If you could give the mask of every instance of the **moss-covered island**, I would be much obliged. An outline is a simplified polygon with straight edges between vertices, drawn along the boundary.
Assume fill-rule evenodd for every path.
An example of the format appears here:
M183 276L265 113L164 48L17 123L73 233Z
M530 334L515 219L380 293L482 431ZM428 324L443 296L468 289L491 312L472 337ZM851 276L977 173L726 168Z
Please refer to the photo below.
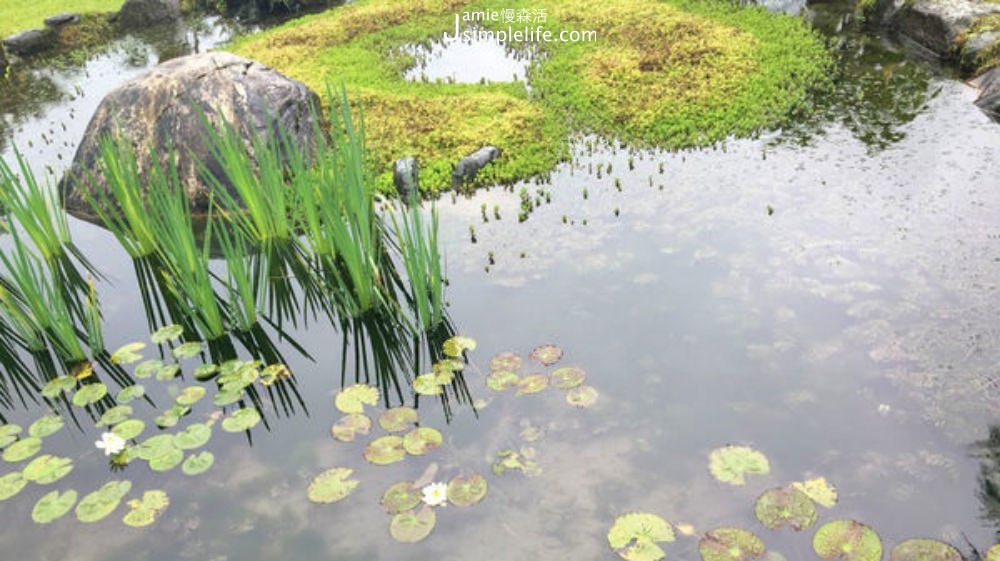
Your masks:
M421 188L432 192L451 186L451 165L483 145L498 146L504 155L476 178L481 183L504 183L545 173L568 154L567 139L573 131L593 132L633 144L678 148L703 145L778 125L791 114L808 106L810 89L824 84L832 62L820 37L800 19L718 1L664 0L557 0L505 1L419 0L403 3L387 0L366 0L297 20L260 34L244 37L230 47L237 53L260 61L317 89L342 82L364 110L367 138L383 171L379 181L384 188L391 184L390 162L408 154L421 159ZM534 46L538 51L528 75L530 88L519 82L469 84L405 80L404 72L418 62L406 46L438 40L455 26L455 15L484 9L545 9L547 30L597 31L597 40L586 42L549 42ZM479 22L480 27L507 28L502 22Z

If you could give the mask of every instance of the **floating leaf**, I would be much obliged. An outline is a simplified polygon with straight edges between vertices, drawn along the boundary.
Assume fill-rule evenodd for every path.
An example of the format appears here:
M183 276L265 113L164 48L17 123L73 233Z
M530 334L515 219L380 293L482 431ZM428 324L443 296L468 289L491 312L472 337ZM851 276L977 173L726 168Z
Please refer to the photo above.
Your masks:
M192 476L200 475L210 469L214 463L214 455L208 451L203 451L191 455L186 458L182 465L182 472L187 475Z
M749 561L763 557L766 548L760 538L751 532L740 528L717 528L706 533L699 542L699 551L704 561Z
M160 428L164 429L176 426L180 420L180 416L171 411L168 411L154 419L154 423Z
M770 466L767 458L760 452L745 446L734 446L730 445L713 450L709 457L709 469L711 473L718 481L739 486L745 484L744 474L766 474L770 472Z
M195 341L186 342L176 347L171 351L175 359L184 359L191 358L202 352L202 346L201 342Z
M536 348L530 353L530 358L538 362L544 366L549 366L556 363L562 358L563 352L561 348L557 346L549 344L550 345L543 345Z
M3 501L16 495L27 485L28 480L24 478L20 472L13 472L0 477L0 501Z
M502 370L498 370L490 373L486 378L486 385L492 390L499 392L505 391L510 388L518 386L520 378L517 374L512 371Z
M423 455L437 448L442 444L443 440L442 434L436 429L428 427L418 427L407 433L403 438L403 445L407 453L414 455Z
M231 415L222 421L222 429L228 432L240 432L248 430L255 426L261 419L260 415L256 409L252 408L243 408L236 411Z
M107 387L102 383L92 383L81 387L74 395L71 402L78 407L84 407L92 404L103 398L107 393Z
M112 362L118 364L128 364L139 361L144 357L138 352L146 347L146 344L142 342L135 342L124 345L113 352L110 357Z
M656 543L661 542L675 542L675 536L672 528L669 523L655 514L640 512L632 512L618 517L608 532L607 536L609 545L619 556L629 561L655 561L665 557L665 553Z
M411 510L420 504L422 500L422 494L420 489L411 482L405 481L394 484L384 492L380 502L387 512L395 514Z
M335 399L335 404L336 408L344 413L363 413L364 409L364 405L377 405L379 398L379 394L377 388L366 384L355 384L343 389L338 393Z
M41 438L35 437L27 437L16 442L8 446L4 451L2 457L6 462L19 462L29 458L37 454L41 447L42 443Z
M365 459L369 462L378 465L386 465L400 461L405 458L406 454L403 438L398 436L383 436L372 441L366 448L364 452Z
M76 506L76 515L79 520L86 523L96 522L108 516L117 508L121 500L131 489L131 482L123 480L109 481L99 489L85 496Z
M125 387L118 392L115 398L118 403L122 404L126 404L137 399L142 398L145 394L145 389L143 385L139 384L136 384Z
M511 352L505 352L494 356L491 360L489 366L491 372L504 371L515 373L520 370L522 363L521 357L517 353Z
M180 366L176 364L165 364L156 371L156 379L159 381L169 381L174 379L180 373Z
M159 434L149 438L137 446L135 453L136 457L149 462L159 456L170 453L177 448L174 443L174 436L169 434Z
M272 385L280 380L291 378L292 374L286 365L282 364L273 364L266 367L261 373L261 383L266 386Z
M392 519L390 525L390 535L396 540L403 543L416 543L426 538L434 528L436 521L436 516L432 508L425 506L415 513L412 511L396 514Z
M151 336L152 343L159 345L179 338L183 333L183 327L176 324L170 324L157 329Z
M188 386L179 393L175 401L179 404L186 406L191 406L193 405L203 398L206 392L205 388L201 386Z
M945 543L931 539L917 539L906 540L896 545L890 552L890 561L962 561L963 557L955 548Z
M797 531L810 527L816 522L817 512L815 504L806 494L794 487L776 488L765 491L758 499L755 505L755 513L759 521L768 528L774 530L787 526Z
M13 424L0 425L0 448L4 448L17 440L19 434L21 433L22 429L19 425Z
M125 440L133 439L143 432L145 424L142 420L136 419L129 419L115 425L110 431Z
M520 379L517 384L517 390L516 395L533 394L541 392L548 386L549 378L543 374L533 374Z
M76 387L76 379L71 376L62 376L51 380L42 388L41 393L43 397L52 399L64 392L67 392Z
M219 407L223 407L238 402L243 396L243 389L230 391L221 391L213 397L213 404Z
M594 387L583 385L569 390L566 394L566 399L568 403L576 407L583 408L587 408L595 404L599 396L598 392Z
M174 445L179 449L184 450L192 450L204 446L210 439L212 435L211 427L204 423L195 423L190 425L182 431L174 435L173 440Z
M353 470L348 468L336 467L319 474L310 484L307 490L309 500L316 503L332 503L341 500L350 494L359 484L358 480L350 479Z
M73 468L73 463L71 459L67 458L54 456L49 454L44 454L32 460L24 469L22 475L24 479L40 484L51 484L61 479L71 472Z
M380 427L388 432L401 432L408 429L417 423L419 419L418 413L414 408L402 406L388 409L379 416L378 421Z
M447 492L448 501L457 506L470 506L479 503L485 496L488 489L488 485L486 480L482 475L474 474L468 477L457 476L448 483Z
M444 342L442 348L445 355L454 358L461 358L466 350L471 351L475 350L477 345L476 341L471 338L459 336L450 338Z
M987 561L1000 561L1000 544L996 544L991 547L987 552L985 559Z
M35 505L32 511L32 519L39 524L47 524L60 518L70 511L76 503L78 496L76 490L71 490L61 493L56 489L41 498Z
M351 442L359 435L368 435L372 427L372 420L364 414L352 413L342 417L331 427L331 433L336 440L343 442Z
M129 418L133 413L133 408L128 405L119 405L109 409L103 413L96 426L105 426L117 424Z
M163 361L158 359L150 359L139 364L134 370L134 376L137 378L147 378L157 373L164 365Z
M586 373L582 369L575 367L563 367L557 369L550 374L550 384L555 387L561 389L571 389L581 385L584 381L586 377Z
M58 431L63 427L65 423L59 415L47 415L38 419L31 424L28 429L28 435L36 437L43 438L52 434Z
M170 504L169 498L166 493L160 490L152 490L144 492L142 498L130 500L128 503L130 510L123 518L123 522L127 525L133 527L143 527L148 526L153 523L156 519Z
M824 476L800 482L795 482L791 485L804 493L817 503L827 508L833 508L837 503L838 499L838 495L835 487L827 482Z
M813 538L813 548L819 557L829 560L838 559L842 561L879 561L882 557L882 543L877 533L868 526L853 520L842 519L828 522L819 528Z
M432 372L420 375L413 379L413 391L421 395L438 395L443 393L443 388L438 382L437 375Z
M493 470L496 475L502 475L506 470L511 469L520 471L529 476L534 476L540 474L542 470L534 459L534 450L531 448L523 448L519 451L507 450L500 450L497 454L497 460L493 466Z
M173 447L161 454L154 457L148 461L150 469L157 472L165 472L171 470L182 462L184 458L184 453L179 448Z
M196 367L193 373L196 380L201 381L207 381L217 376L219 372L219 367L212 363L205 363L207 364L202 364Z

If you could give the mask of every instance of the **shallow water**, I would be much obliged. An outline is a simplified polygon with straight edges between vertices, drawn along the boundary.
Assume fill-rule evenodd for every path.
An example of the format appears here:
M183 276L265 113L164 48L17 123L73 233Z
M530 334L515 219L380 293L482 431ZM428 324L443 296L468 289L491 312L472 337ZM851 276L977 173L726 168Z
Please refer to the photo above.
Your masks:
M29 522L32 505L47 490L32 485L4 504L0 541L12 556L31 559L542 559L615 559L603 536L618 514L643 509L704 531L723 524L750 528L789 560L809 558L811 532L766 531L753 519L753 500L763 489L822 475L839 487L840 503L819 520L848 517L872 524L888 547L914 535L938 538L964 548L964 535L981 550L994 543L1000 520L984 517L977 443L996 419L997 334L1000 322L998 226L1000 129L971 104L976 93L958 81L921 72L913 111L899 116L875 102L843 117L706 150L668 153L623 150L580 138L573 161L558 168L547 185L525 184L530 195L541 188L551 196L517 225L520 186L439 202L450 276L449 309L458 331L479 340L466 377L474 396L493 400L478 413L459 406L449 424L433 400L421 401L422 423L442 429L446 444L432 454L383 468L365 464L362 443L334 442L328 428L340 415L331 405L340 383L341 334L320 322L295 330L295 338L316 360L286 352L306 406L252 430L252 445L241 435L217 433L210 446L217 464L205 475L154 474L141 461L114 475L91 444L101 432L85 421L46 439L46 451L78 458L76 470L56 486L88 492L112 477L131 479L135 490L164 488L173 504L151 529L133 530L120 524L123 507L99 525L83 525L69 516L45 528ZM439 509L437 529L417 546L393 543L378 498L392 482L418 477L433 460L445 476L474 471L487 475L491 490L480 506ZM549 341L565 348L564 363L583 367L601 396L593 409L572 409L554 388L533 397L494 394L482 384L488 361L498 351L528 351ZM109 348L131 341L147 330L129 260L107 231L73 220L73 237L111 282L100 286ZM708 452L728 443L752 445L769 456L773 471L738 488L716 483L706 469ZM526 423L544 428L544 438L532 444L543 472L536 477L489 473L496 451L525 445L519 435ZM352 496L334 505L312 505L303 491L314 475L332 466L352 467L361 484ZM903 56L870 53L846 86L856 86ZM683 537L667 548L671 559L697 559L696 540ZM145 381L160 409L170 402L168 384ZM42 413L34 406L5 411L24 425ZM885 127L858 126L857 115L879 115ZM31 161L66 167L49 152L38 152ZM39 131L28 123L13 139L20 145ZM59 103L34 122L43 123L67 107ZM212 408L200 402L190 418L202 419ZM85 97L92 104L100 97L97 79ZM138 415L150 419L154 408L139 404Z

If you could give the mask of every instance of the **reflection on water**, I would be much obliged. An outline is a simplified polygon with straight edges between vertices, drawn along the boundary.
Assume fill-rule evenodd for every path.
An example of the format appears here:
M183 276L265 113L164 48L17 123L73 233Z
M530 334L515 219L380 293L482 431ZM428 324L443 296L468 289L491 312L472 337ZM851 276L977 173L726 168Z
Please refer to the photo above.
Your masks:
M448 35L443 40L424 45L414 45L404 50L405 53L416 58L416 64L405 72L405 78L410 80L445 81L460 83L505 82L524 80L531 62L531 56L488 40L471 40Z

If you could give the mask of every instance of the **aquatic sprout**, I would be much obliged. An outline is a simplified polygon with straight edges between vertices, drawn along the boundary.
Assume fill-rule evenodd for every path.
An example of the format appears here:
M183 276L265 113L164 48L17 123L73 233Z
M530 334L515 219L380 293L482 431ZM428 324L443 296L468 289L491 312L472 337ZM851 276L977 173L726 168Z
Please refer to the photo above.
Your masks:
M101 434L101 439L95 442L95 446L99 449L103 450L106 456L118 454L126 447L126 440L113 432L105 432Z
M642 512L633 512L619 516L609 530L607 536L609 545L619 556L628 561L656 561L665 557L665 554L657 543L672 542L676 540L672 526L662 518L655 514Z

